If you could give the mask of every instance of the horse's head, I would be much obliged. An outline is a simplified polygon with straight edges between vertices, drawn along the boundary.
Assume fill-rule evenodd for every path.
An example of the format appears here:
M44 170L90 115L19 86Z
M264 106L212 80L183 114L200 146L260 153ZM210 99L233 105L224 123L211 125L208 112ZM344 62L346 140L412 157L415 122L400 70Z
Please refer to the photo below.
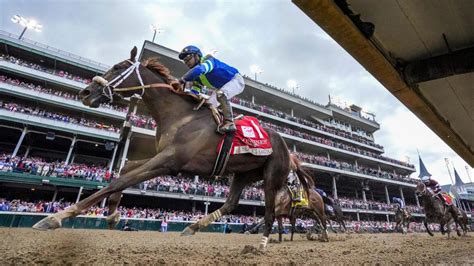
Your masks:
M427 189L426 185L422 182L418 182L416 187L416 191L415 192L418 197L420 197L428 194L430 192Z
M79 96L83 104L90 107L96 108L102 103L106 102L113 103L114 96L123 97L131 97L136 91L125 91L121 92L115 91L119 86L122 87L144 86L139 69L141 65L140 62L136 62L137 49L135 46L131 51L130 58L115 65L104 74L101 76L95 76L90 84L85 88L79 92Z

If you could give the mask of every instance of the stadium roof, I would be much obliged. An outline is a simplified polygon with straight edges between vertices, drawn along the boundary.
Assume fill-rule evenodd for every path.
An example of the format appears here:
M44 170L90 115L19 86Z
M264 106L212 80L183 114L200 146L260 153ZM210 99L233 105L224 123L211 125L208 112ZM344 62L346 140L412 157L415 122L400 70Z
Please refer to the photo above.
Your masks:
M376 78L379 82L416 115L469 164L474 167L474 21L472 14L474 7L474 1L467 0L451 1L387 1L341 0L292 0L295 4L324 30ZM372 25L376 31L371 33Z

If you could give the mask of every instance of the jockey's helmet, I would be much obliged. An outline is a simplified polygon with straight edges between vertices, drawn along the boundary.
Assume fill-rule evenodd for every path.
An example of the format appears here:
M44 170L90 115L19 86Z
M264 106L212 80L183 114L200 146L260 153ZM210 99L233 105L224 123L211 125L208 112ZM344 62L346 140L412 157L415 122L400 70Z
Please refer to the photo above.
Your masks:
M426 183L427 182L431 179L430 178L429 176L425 176L421 177L421 180Z
M198 47L191 45L190 45L183 48L179 55L179 59L182 60L187 56L191 54L195 54L199 56L200 57L202 57L202 53L200 49Z

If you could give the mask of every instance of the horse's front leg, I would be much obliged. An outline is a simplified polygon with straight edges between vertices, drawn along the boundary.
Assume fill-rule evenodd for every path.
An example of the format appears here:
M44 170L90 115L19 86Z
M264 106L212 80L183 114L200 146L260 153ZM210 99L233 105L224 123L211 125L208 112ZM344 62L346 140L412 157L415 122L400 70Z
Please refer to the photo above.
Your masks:
M108 223L108 228L111 230L115 229L116 225L119 223L120 219L120 214L117 210L117 208L120 202L122 195L122 191L119 191L112 194L108 197L108 215L106 219L107 225ZM148 157L148 159L132 161L128 161L125 165L121 170L120 174L121 176L144 164L150 160L152 159Z
M174 168L173 157L174 151L170 150L170 152L164 151L154 157L147 162L110 183L107 187L100 190L88 197L62 211L44 218L33 226L34 229L45 230L53 230L60 227L63 219L77 216L84 210L86 210L106 197L116 192L122 191L128 187L160 175L170 174Z
M235 175L232 181L228 198L226 200L223 206L195 223L185 228L181 233L182 236L194 235L197 230L204 228L224 215L228 214L237 206L243 189L250 181L243 175Z

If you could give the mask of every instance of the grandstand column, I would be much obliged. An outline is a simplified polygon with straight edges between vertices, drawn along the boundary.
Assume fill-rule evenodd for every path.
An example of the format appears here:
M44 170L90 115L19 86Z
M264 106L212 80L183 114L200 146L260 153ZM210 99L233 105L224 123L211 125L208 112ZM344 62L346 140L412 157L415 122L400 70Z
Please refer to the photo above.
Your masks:
M112 172L112 170L114 163L116 155L118 148L118 143L115 143L114 151L113 152L112 159L110 161L109 168L109 172Z
M208 201L204 202L205 208L205 214L207 217L208 213L208 206L211 204L209 203L211 202Z
M327 152L327 156L328 160L331 160L329 152Z
M420 209L420 205L418 197L415 191L415 198L418 209L419 207Z
M255 105L255 98L256 97L252 96L252 101L251 99L253 105L254 103Z
M122 169L125 164L127 157L130 143L132 132L133 131L130 131L127 137L124 148L123 152L119 169L119 172Z
M360 221L360 215L358 210L356 213L357 221Z
M69 164L69 160L72 154L72 152L75 146L77 139L77 135L74 135L66 158L65 163L67 165Z
M356 168L358 168L358 162L359 161L355 160L355 164L354 162Z
M294 111L292 107L291 110L291 116L294 117Z
M293 152L297 152L296 147L295 143L294 145L293 143Z
M257 208L255 205L253 208L253 216L255 219L256 215Z
M334 174L332 177L332 187L333 185L332 190L334 199L338 199L337 190L336 181L336 177Z
M359 196L358 191L359 190L355 189L355 195L356 199L359 199Z
M362 197L364 202L368 201L367 200L366 197L366 193L364 189L362 189Z
M388 189L387 185L385 185L385 191L387 204L390 204L390 201Z
M192 201L192 211L193 213L196 212L196 201Z
M28 145L25 153L23 157L26 157L24 158L28 157L29 153L31 149L31 147L32 146Z
M77 203L81 200L80 199L83 189L82 185L80 188L76 199L76 203Z
M399 187L400 195L400 196L404 203L405 202L406 204L405 200L402 187Z
M57 187L56 186L52 200L52 202L55 202L57 197L58 191Z
M390 223L389 214L386 214L386 218L388 223Z
M70 163L71 164L73 164L76 156L76 154L75 152L72 156Z
M27 130L28 128L29 127L25 126L19 139L19 141L18 141L13 153L12 156L13 157L17 156L17 154L23 141L26 134L27 134Z

